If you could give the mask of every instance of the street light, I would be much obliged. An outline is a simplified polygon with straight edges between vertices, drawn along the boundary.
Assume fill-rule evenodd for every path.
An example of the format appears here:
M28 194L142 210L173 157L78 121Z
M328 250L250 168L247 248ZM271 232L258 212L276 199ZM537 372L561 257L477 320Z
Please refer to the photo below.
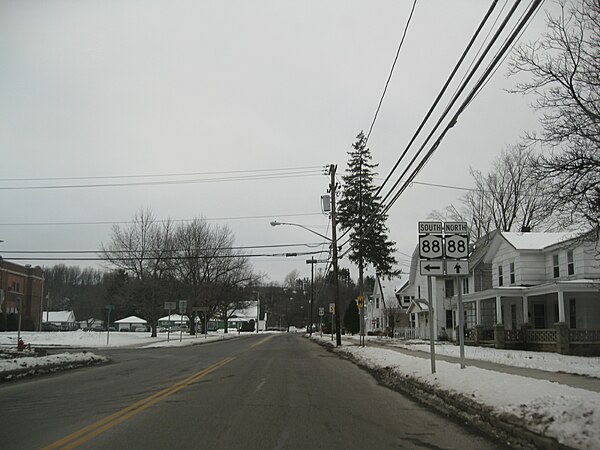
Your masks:
M274 227L276 226L283 225L296 226L304 229L308 231L325 239L331 243L332 239L305 226L300 224L294 223L272 221L271 220L270 225Z
M296 226L301 228L323 238L331 243L332 251L332 263L334 275L334 290L336 314L336 344L337 346L341 345L341 341L339 317L339 296L338 273L338 266L337 243L335 226L335 209L332 210L332 238L329 237L315 231L301 224L285 222L271 221L270 225L274 227L280 225ZM313 266L317 261L310 259L313 261L307 260L307 264L311 263L311 277L312 275ZM312 306L313 300L311 290L310 316L312 322ZM334 182L334 177L332 177L332 187ZM335 206L335 200L331 203ZM309 325L312 330L312 325L310 322ZM312 280L311 282L311 289L312 291Z

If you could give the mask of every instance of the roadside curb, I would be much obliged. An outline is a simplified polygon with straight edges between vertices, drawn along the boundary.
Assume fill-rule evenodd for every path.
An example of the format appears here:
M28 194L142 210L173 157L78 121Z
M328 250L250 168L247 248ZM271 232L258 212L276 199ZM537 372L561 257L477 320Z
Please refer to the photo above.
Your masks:
M408 396L414 400L430 407L438 412L475 428L512 448L521 449L542 449L573 450L573 448L560 443L554 438L542 435L524 426L523 421L516 416L509 414L498 414L489 407L473 400L463 395L434 387L408 375L402 376L394 373L388 368L373 368L364 364L342 348L337 348L330 342L311 341L324 347L329 351L351 362L372 374L381 385Z

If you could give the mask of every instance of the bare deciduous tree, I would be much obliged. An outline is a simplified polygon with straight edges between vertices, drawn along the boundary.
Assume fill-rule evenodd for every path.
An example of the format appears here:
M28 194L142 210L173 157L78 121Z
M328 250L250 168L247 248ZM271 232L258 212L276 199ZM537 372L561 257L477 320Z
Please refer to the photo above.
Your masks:
M510 68L510 74L525 74L529 78L515 87L514 92L535 95L533 107L541 113L542 135L529 134L526 139L530 143L540 143L548 152L538 160L538 174L553 191L553 206L561 212L566 224L585 224L598 233L600 222L600 3L596 0L559 0L560 13L557 17L547 13L547 31L539 40L518 46L513 55Z
M537 179L534 169L535 158L532 150L522 145L517 145L504 150L495 161L487 174L471 169L476 187L464 196L459 207L451 205L443 212L434 211L430 217L440 220L463 221L469 223L471 243L473 243L493 230L510 231L549 229L553 224L552 209L547 206L551 203L545 181Z
M168 287L173 251L173 224L169 221L159 223L155 220L152 210L140 210L135 216L131 225L123 228L117 225L113 227L111 239L107 245L102 245L102 253L104 257L113 267L122 270L131 277L130 294L132 303L140 314L152 325L152 336L156 336L158 320L163 312L164 302L172 291Z

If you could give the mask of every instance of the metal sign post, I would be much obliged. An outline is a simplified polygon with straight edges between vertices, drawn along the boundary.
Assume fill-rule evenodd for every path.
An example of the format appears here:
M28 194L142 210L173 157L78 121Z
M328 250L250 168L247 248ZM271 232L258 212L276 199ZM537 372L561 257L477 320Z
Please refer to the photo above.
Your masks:
M319 307L319 311L320 325L319 330L320 328L320 336L322 339L322 319L324 315L324 307Z
M433 305L432 284L431 276L427 276L428 293L429 313L429 319L430 341L430 346L431 368L431 374L436 373L435 354L434 331L434 309Z
M106 308L108 312L107 321L107 347L109 344L110 326L110 314L113 309L114 309L114 305L106 305L105 308Z
M357 306L359 308L360 330L360 334L359 341L361 346L364 347L365 345L365 327L364 304L364 296L360 295L359 295L356 300Z
M170 335L171 321L170 323L171 310L174 310L176 307L176 302L165 302L164 305L164 309L168 309L168 317L167 336L167 340L169 343L170 339Z
M183 326L183 315L187 308L187 301L185 300L179 300L179 304L180 324L180 342L182 342Z
M331 314L331 340L333 343L334 337L334 325L335 307L335 303L330 303L329 306L329 310Z

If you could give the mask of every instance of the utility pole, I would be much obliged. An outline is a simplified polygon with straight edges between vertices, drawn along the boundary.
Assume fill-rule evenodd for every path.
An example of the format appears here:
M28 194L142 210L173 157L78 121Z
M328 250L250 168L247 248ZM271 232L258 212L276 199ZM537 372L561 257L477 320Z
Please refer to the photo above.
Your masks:
M309 331L309 336L312 336L312 330L313 312L314 290L314 265L318 262L312 256L310 260L306 260L306 264L311 264L311 294L309 310L309 319L308 323Z
M336 330L336 346L341 346L340 306L339 291L338 266L337 228L336 215L336 182L335 177L337 166L331 163L329 172L331 179L330 183L331 205L332 246L332 259L334 283L335 320Z

